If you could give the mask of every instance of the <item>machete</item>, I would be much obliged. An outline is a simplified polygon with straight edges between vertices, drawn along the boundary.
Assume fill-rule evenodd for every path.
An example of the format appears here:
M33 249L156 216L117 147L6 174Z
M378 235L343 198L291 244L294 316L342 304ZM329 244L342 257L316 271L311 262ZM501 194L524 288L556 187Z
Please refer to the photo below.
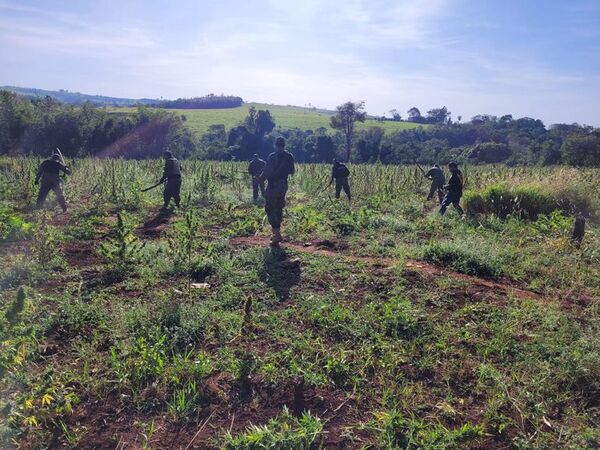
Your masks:
M141 192L145 192L153 189L163 184L163 182L161 181L154 185L144 189L141 189Z

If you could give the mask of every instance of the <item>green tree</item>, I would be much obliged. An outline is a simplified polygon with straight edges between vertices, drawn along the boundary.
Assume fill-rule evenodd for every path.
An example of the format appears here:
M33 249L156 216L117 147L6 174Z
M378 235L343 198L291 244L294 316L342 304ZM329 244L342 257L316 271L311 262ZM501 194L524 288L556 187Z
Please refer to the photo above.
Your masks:
M275 126L275 122L270 114L269 110L259 110L256 116L255 125L255 134L261 138L272 131Z
M587 134L582 133L572 134L564 141L562 151L565 161L569 164L575 166L600 166L600 129Z
M342 131L345 137L346 149L346 161L349 161L351 152L353 136L354 136L354 127L356 122L364 122L366 118L366 113L364 110L364 102L354 103L349 101L337 107L337 114L331 118L331 124L332 128Z

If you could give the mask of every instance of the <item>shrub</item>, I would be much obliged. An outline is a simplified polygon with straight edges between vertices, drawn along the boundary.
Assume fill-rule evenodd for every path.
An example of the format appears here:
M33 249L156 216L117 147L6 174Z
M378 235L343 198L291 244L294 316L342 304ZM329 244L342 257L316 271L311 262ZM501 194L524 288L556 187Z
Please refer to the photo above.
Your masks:
M549 193L534 185L525 185L510 187L503 183L497 183L489 186L479 191L469 191L465 193L463 204L467 213L472 215L481 214L489 214L505 220L509 216L527 220L537 220L540 215L547 215L556 210L569 214L582 214L588 216L592 215L593 209L589 196L577 189L571 188L567 190L559 189Z
M423 256L425 260L438 264L444 265L462 273L484 277L496 278L503 275L502 264L494 254L486 253L482 250L475 250L472 246L468 248L465 246L450 242L446 243L434 243L427 246L424 250Z

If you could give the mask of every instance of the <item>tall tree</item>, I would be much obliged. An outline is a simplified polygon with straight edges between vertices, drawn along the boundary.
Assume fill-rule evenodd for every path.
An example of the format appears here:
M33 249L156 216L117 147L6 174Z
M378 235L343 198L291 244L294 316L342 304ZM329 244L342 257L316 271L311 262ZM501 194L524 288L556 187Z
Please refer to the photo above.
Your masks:
M422 120L422 118L420 110L416 107L411 107L407 112L409 117L407 121L420 123Z
M256 117L255 124L255 134L261 138L272 131L275 127L275 123L269 111L270 110L259 110Z
M443 124L450 120L450 113L445 106L441 108L436 108L432 109L427 112L427 122L435 124Z
M351 152L353 136L354 136L354 127L356 122L364 122L366 118L366 113L364 110L364 102L354 103L349 101L337 107L337 114L331 118L331 124L332 128L343 131L346 143L346 161L349 161Z

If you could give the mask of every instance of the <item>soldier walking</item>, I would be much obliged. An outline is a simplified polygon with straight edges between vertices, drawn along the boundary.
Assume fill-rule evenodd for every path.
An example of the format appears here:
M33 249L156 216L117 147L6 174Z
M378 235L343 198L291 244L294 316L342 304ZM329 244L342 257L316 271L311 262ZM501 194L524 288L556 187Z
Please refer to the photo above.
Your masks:
M435 194L437 193L439 202L441 204L444 198L444 192L443 192L445 181L445 177L443 171L439 165L435 164L425 175L424 173L425 178L430 179L431 183L430 191L427 198L428 201L432 200Z
M283 209L285 206L285 197L288 187L288 176L294 174L295 170L293 155L285 150L285 139L282 137L278 137L275 142L276 151L270 154L268 158L262 174L257 177L257 181L262 181L267 180L267 186L265 192L265 211L272 229L271 246L278 247L282 239L280 229L283 218Z
M455 162L448 163L448 165L451 175L447 185L445 186L446 192L439 211L441 215L444 215L448 206L452 204L461 216L465 213L464 212L460 205L460 200L463 193L463 177L462 173Z
M43 207L47 196L50 190L54 191L57 200L61 207L64 213L67 211L67 206L60 184L60 172L70 176L71 172L70 169L65 165L64 161L59 153L53 153L51 158L44 160L41 164L36 175L35 184L39 184L41 179L40 187L36 205L38 209Z
M170 151L165 151L164 155L165 163L163 175L159 182L160 183L166 182L163 195L164 201L163 209L166 210L168 207L171 199L174 199L176 206L180 207L181 171L181 167L179 161L174 157Z
M252 177L253 200L256 204L259 194L259 190L263 198L265 197L265 184L264 180L259 180L259 176L262 174L266 164L266 162L260 158L258 154L254 154L252 159L249 164L248 168L248 172Z
M342 189L345 193L349 201L351 200L351 193L349 184L348 179L350 172L346 165L340 162L336 159L334 159L332 169L330 185L331 185L335 179L335 198L339 200Z

